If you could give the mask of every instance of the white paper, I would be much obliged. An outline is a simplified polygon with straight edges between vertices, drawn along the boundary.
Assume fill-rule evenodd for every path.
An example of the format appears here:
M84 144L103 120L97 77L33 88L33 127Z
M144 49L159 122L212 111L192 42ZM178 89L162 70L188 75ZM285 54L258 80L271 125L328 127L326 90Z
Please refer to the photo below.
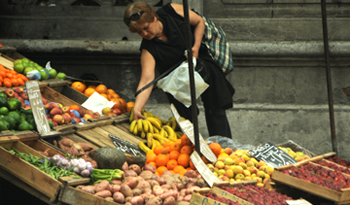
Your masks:
M105 97L101 96L98 92L95 92L81 105L85 108L89 110L92 110L93 112L97 112L102 115L102 109L108 107L112 108L115 103L111 101L108 101Z

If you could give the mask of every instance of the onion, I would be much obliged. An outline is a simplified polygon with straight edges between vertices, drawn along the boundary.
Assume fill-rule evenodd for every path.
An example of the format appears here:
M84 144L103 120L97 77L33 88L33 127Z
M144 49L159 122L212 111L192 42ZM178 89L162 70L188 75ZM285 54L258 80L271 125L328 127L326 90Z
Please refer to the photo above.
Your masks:
M86 169L86 165L85 161L83 162L79 162L78 166L77 166L82 172L82 170Z
M79 168L75 166L73 169L73 170L75 173L80 174L80 169Z
M86 169L85 169L81 171L80 175L84 177L86 177L90 175L90 171Z
M92 166L91 162L86 162L86 169L90 170L91 168L92 170Z
M64 158L60 161L62 163L59 163L63 166L66 166L68 164L68 160Z
M74 167L78 165L79 160L77 159L72 159L71 161L71 165Z

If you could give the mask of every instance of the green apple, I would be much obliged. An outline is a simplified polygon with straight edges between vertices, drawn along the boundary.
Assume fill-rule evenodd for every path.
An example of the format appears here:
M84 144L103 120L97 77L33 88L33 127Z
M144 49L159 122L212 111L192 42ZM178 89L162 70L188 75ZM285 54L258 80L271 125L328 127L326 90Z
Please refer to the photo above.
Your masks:
M39 72L41 76L41 80L45 80L49 79L49 74L47 70L43 69L44 70L40 70Z
M22 73L24 69L24 67L22 63L16 63L14 66L14 70L18 73Z
M30 67L26 67L23 72L24 75L26 76L28 72L35 70L34 68Z
M22 62L29 64L30 60L27 58L22 58Z
M28 64L29 67L35 67L35 63L32 61L31 60Z
M66 74L64 73L60 73L62 72L58 73L56 76L56 80L57 78L60 79L64 79L62 80L66 79Z
M52 68L53 69L51 69L48 71L50 76L50 79L52 79L56 78L57 74L57 71L56 70Z
M22 60L20 59L16 59L14 62L14 64L21 63L22 63Z

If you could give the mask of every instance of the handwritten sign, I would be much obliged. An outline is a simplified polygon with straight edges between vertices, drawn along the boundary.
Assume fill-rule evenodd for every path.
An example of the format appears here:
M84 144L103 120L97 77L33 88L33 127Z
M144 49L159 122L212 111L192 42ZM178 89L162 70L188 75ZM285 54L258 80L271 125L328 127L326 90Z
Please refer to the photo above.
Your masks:
M56 134L56 132L51 132L50 126L49 126L48 122L42 101L41 95L38 83L37 81L27 81L26 84L26 88L28 95L34 118L36 125L37 128L41 136L48 135Z
M210 187L212 187L214 183L214 182L218 182L223 181L220 179L212 173L212 172L208 167L203 161L199 155L196 151L193 151L193 152L190 157L191 160L193 164L206 182L207 182Z
M194 137L194 133L193 124L188 120L182 120L174 105L172 103L170 108L173 114L183 133L187 135L187 136L194 145L195 143ZM217 157L215 155L206 143L201 134L199 132L199 137L200 149L201 153L211 162L214 163L217 161Z
M282 150L276 146L269 142L266 143L261 145L252 150L251 149L248 153L260 161L263 161L268 165L274 168L285 165L292 164L296 163L297 161Z

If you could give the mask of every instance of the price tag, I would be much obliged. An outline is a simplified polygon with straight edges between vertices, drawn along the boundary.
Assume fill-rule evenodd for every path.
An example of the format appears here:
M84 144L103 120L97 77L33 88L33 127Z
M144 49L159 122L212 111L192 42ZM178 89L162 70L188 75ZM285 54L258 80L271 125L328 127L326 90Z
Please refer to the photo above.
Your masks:
M52 132L48 122L42 101L41 95L38 83L37 81L27 81L26 84L26 88L28 95L34 118L37 128L41 136L44 136L58 134L58 132Z
M183 133L187 135L187 136L193 144L195 144L194 133L193 124L188 120L182 120L174 105L172 103L170 108L173 114ZM199 132L199 137L200 149L201 153L211 162L214 163L217 161L217 157L215 155L206 143L200 133Z
M263 161L268 165L274 168L285 165L292 164L296 163L297 161L282 150L276 146L269 142L266 143L261 145L249 151L248 153L260 161Z
M194 150L190 157L191 160L193 164L206 182L207 182L210 187L212 187L214 183L214 182L218 182L222 181L222 180L215 176L212 172L203 161L200 157L198 153L195 151Z
M286 203L290 205L313 205L307 201L303 199L299 199L297 200L286 200Z

